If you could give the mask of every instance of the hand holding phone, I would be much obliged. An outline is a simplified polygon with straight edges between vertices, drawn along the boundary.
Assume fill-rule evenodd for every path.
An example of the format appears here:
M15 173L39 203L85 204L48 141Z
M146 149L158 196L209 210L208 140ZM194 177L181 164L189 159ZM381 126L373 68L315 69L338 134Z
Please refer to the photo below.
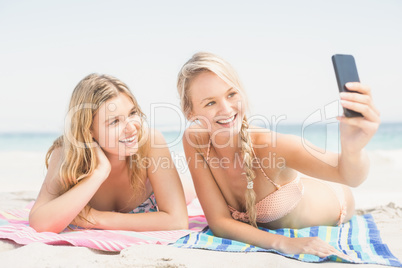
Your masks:
M351 55L336 54L332 56L332 60L335 72L339 90L339 92L354 92L356 91L351 91L346 88L345 85L348 82L360 82L357 70L355 61L353 56ZM358 112L344 108L344 115L347 117L362 117L363 115Z

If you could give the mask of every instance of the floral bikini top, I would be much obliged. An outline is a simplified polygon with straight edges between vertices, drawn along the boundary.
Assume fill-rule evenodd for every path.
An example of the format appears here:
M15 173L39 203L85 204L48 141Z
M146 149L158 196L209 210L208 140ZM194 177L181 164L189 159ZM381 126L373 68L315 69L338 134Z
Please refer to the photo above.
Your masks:
M130 214L135 213L140 213L157 212L158 210L158 209L154 193L152 192L151 194L143 203L133 210L129 212Z
M304 186L300 178L300 173L298 173L295 179L288 183L284 185L280 185L271 180L266 174L262 168L260 162L255 153L253 149L252 150L253 154L265 178L275 186L276 190L257 203L256 204L256 221L260 223L266 223L274 221L283 217L290 213L297 205L300 201L304 193ZM232 206L228 205L232 218L244 222L249 222L249 217L247 212L240 212L235 209ZM208 148L207 155L207 160L208 162L210 148Z

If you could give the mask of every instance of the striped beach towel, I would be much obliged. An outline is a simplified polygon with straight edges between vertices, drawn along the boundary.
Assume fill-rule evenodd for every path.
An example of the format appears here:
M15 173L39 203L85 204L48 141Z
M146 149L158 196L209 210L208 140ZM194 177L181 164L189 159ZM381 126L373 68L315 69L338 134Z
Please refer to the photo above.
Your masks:
M166 245L172 243L194 231L200 231L206 224L200 226L198 217L190 217L191 230L162 231L142 232L111 230L99 230L67 229L60 233L45 232L39 233L29 226L28 218L31 205L24 209L17 209L6 211L0 211L0 239L9 239L19 244L24 245L36 242L40 242L51 245L67 245L80 246L105 251L118 252L132 245L151 244L159 244Z
M66 230L59 234L47 232L39 233L32 229L28 224L29 207L24 209L12 210L5 212L0 210L0 239L9 239L19 244L24 245L35 242L40 242L52 245L68 245L81 246L106 251L119 251L132 245L149 244L167 244L180 248L191 248L233 252L274 252L287 257L307 262L321 262L325 261L348 262L333 256L322 258L309 254L295 255L289 255L273 250L267 250L233 240L225 239L214 236L208 227L207 222L198 201L194 200L188 207L189 217L189 230L149 232L139 232L104 230ZM350 222L343 224L339 227L321 226L302 229L283 229L273 230L261 229L265 231L290 237L312 237L317 236L329 243L352 258L354 263L362 263L379 264L402 267L400 261L391 253L386 245L382 243L379 231L371 215L367 214L362 216L354 216Z
M379 264L400 267L402 267L401 263L390 251L387 245L382 242L379 231L375 223L373 217L369 214L361 216L355 216L348 222L338 227L326 226L319 226L301 229L285 229L271 230L260 228L265 231L290 237L319 237L333 246L353 259L352 263ZM334 256L323 258L313 255L306 254L294 255L286 254L273 250L269 250L232 240L214 236L209 228L205 227L203 231L196 233L192 233L180 239L172 245L179 248L190 248L203 249L232 252L273 252L283 256L307 262L322 262L326 261L343 262L350 262Z

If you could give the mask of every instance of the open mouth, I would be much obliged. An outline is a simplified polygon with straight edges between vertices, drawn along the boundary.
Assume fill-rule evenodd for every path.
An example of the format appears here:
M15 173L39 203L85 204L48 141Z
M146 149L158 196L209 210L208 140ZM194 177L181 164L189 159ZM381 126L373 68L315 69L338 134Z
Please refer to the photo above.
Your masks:
M236 114L231 117L227 119L215 121L219 124L222 125L228 125L235 121L236 117L237 119L237 114Z
M125 139L124 139L118 141L125 144L131 144L135 142L136 140L136 135L134 135L130 137Z

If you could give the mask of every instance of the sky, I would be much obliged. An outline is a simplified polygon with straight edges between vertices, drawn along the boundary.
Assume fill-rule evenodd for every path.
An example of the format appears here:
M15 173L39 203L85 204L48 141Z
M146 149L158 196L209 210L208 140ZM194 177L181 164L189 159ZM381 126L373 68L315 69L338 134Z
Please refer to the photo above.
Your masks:
M1 132L61 132L64 126L64 120L72 91L79 81L90 73L103 73L115 76L129 86L147 115L150 126L175 128L185 124L180 108L176 84L177 74L183 64L197 51L213 52L230 62L238 72L247 92L251 104L250 115L259 115L272 121L281 116L283 123L301 123L311 119L312 115L338 100L338 90L331 60L332 54L352 54L355 58L361 82L371 87L375 105L380 110L382 122L402 121L402 0L385 0L287 1L118 1L0 1L0 110Z

